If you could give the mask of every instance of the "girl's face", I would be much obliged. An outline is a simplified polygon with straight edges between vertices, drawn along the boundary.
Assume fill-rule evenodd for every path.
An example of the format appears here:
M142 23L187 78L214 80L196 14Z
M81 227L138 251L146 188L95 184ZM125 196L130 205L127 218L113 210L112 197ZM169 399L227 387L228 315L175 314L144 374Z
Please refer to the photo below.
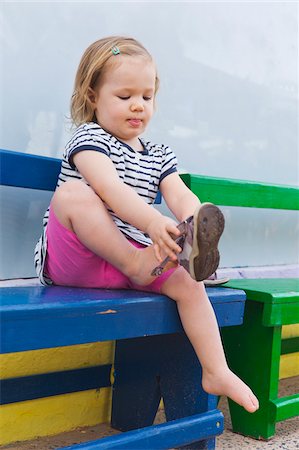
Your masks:
M112 65L105 72L99 86L95 92L93 102L97 121L102 128L120 140L126 143L136 150L141 150L142 148L138 138L144 131L153 114L154 108L155 81L156 73L154 64L150 61L142 57L135 57L124 55L116 55Z

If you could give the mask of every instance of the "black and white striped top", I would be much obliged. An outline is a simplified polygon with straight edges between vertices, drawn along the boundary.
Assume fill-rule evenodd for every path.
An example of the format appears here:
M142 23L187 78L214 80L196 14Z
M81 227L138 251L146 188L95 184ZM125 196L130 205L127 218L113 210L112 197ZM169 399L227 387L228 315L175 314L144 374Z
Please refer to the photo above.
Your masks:
M80 126L66 146L63 156L60 174L58 180L57 187L67 180L76 179L81 180L87 184L85 180L73 163L73 156L78 152L86 150L91 150L98 151L107 155L112 161L121 180L126 184L132 187L144 200L148 204L152 205L156 198L159 188L160 182L168 175L177 171L177 161L176 157L170 148L164 145L158 145L140 138L144 150L140 152L135 151L128 145L122 142L102 129L98 124L91 122ZM38 242L35 249L35 263L37 274L43 284L51 284L51 280L44 275L43 271L47 248L46 229L48 221L49 208L44 216L43 225L43 233ZM150 245L152 242L150 238L141 231L128 223L122 220L111 210L109 210L115 223L118 227L127 237L145 245Z

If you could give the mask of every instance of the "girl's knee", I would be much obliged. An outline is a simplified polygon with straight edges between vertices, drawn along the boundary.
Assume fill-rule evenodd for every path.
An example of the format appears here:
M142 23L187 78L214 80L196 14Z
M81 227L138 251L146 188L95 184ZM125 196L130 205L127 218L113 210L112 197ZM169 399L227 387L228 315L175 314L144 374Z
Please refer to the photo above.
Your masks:
M60 185L56 190L54 194L54 196L59 196L76 197L79 195L77 194L87 196L90 191L94 191L87 185L83 182L79 180L70 180L72 181L67 181Z
M51 204L55 209L58 205L62 205L64 207L73 207L78 204L83 203L90 201L94 201L98 198L92 188L91 188L83 182L79 180L74 180L65 182L57 188L53 196Z
M198 300L202 295L206 295L205 290L204 284L202 282L198 282L192 279L190 275L183 267L179 267L174 273L164 284L161 291L177 302L187 302L194 301L195 297Z
M72 217L78 213L80 216L82 207L86 208L90 204L95 204L96 200L98 203L100 200L96 195L92 189L80 180L71 180L64 183L56 189L51 201L51 208L62 225L73 231L72 222Z

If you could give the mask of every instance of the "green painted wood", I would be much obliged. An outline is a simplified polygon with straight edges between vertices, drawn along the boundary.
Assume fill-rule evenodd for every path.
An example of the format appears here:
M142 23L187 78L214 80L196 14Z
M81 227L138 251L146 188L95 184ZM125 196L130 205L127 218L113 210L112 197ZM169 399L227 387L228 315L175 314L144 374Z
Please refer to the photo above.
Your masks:
M297 305L298 308L296 316L298 322L299 320L299 278L270 278L264 279L260 278L258 279L237 279L231 280L224 286L237 289L241 289L245 291L248 299L264 303L279 304L293 303Z
M219 178L192 174L182 174L181 176L186 185L197 195L202 202L211 202L219 205L263 208L292 210L299 210L299 187L294 186L273 184L243 180Z
M299 394L294 394L294 395L286 397L273 400L272 403L276 416L276 420L277 422L285 420L299 415Z
M247 299L257 302L263 303L265 307L263 311L263 326L276 326L294 324L299 323L299 279L294 278L280 279L271 279L240 279L232 280L225 285L225 287L245 290Z
M281 345L281 354L288 354L292 353L299 352L299 337L295 337L291 338L283 339Z
M265 304L264 310L263 323L264 326L275 326L295 324L299 322L298 316L299 310L299 306L298 302L296 303L291 303L269 304Z
M279 371L281 332L281 327L266 327L262 324L264 304L247 300L245 306L244 321L242 325L221 330L224 345L229 365L236 374L248 384L259 399L260 407L256 413L250 414L234 402L229 401L230 412L232 420L233 431L256 438L268 439L275 434L275 418L272 404L270 403L270 399L276 399L278 395Z
M260 408L255 414L250 414L233 402L229 402L233 431L257 438L267 439L274 435L276 422L292 417L298 413L299 407L299 395L286 398L278 399L279 368L281 349L281 331L282 325L299 323L299 279L240 279L231 281L224 286L244 290L247 296L243 325L222 330L224 344L230 367L251 387L259 399ZM250 181L201 176L190 174L186 174L181 176L185 183L202 202L211 202L218 205L275 209L290 210L299 210L299 188L294 186L275 185ZM298 343L297 339L282 348L283 353L298 348Z

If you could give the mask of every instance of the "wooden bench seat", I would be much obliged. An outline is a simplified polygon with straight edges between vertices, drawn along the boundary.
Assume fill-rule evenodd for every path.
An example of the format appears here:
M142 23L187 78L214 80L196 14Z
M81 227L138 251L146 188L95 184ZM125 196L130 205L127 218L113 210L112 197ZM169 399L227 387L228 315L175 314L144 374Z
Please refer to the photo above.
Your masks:
M58 287L24 286L1 288L1 353L15 352L100 341L117 340L113 373L115 380L113 384L112 427L124 431L140 429L127 435L113 436L95 443L81 444L79 448L105 449L110 448L146 448L150 449L169 448L189 444L188 448L214 448L214 437L223 431L223 415L216 408L216 397L208 395L200 388L201 369L196 356L183 331L175 303L165 296L136 291L89 289ZM218 288L209 288L208 294L213 306L220 326L236 325L242 322L245 299L243 291ZM28 398L34 398L34 390L27 377L11 380L2 380L2 402L16 401L16 392L23 392L27 385L32 387ZM151 427L162 397L166 415L170 422ZM200 444L190 444L203 439Z
M29 402L27 415L22 413L18 426L24 428L30 411L30 401L45 396L53 396L78 390L113 386L111 422L113 427L125 433L72 447L84 449L166 449L188 445L188 449L215 448L215 437L223 432L223 415L217 408L217 397L205 394L201 386L201 366L182 328L175 302L164 296L137 291L69 288L54 286L19 286L1 288L1 354L17 358L18 354L94 342L116 341L113 365L102 367L95 367L34 375L1 379L1 394L2 408L18 403ZM59 171L60 160L7 151L1 151L1 185L50 191L54 189ZM208 289L208 294L215 311L220 327L242 324L245 296L244 291L222 288ZM167 423L158 425L152 425L161 399L163 399ZM8 417L8 422L2 426L13 427L14 417ZM21 429L14 430L12 439L17 440Z
M147 292L128 290L112 290L62 287L56 286L47 287L43 286L29 286L25 287L7 287L1 288L1 353L8 353L100 341L104 341L183 332L175 302L169 300L166 296ZM242 316L244 308L245 296L242 291L238 292L221 288L208 288L208 294L216 313L219 326L236 325L242 323Z
M226 285L231 288L242 289L246 292L247 297L245 317L244 323L230 331L223 330L226 351L230 365L251 387L259 399L260 403L260 409L256 414L250 415L230 401L230 409L234 431L258 438L269 438L275 434L275 426L277 422L299 415L299 392L287 397L278 398L279 374L279 363L281 352L282 326L299 323L299 279L246 279L244 280L233 280ZM288 344L292 343L293 351L299 350L299 338L292 338Z
M121 311L116 309L117 298L105 299L105 310L97 310L94 290L88 290L85 306L75 300L79 291L57 305L57 297L53 287L47 288L38 287L36 291L19 296L19 305L14 305L13 296L19 292L15 289L9 294L11 306L3 305L3 312L11 322L3 333L18 334L18 324L24 336L29 332L31 344L24 337L25 348L39 348L43 345L70 345L86 334L96 339L103 339L100 331L96 329L102 321L114 325L109 338L117 340L115 362L115 382L113 386L113 400L112 423L120 429L127 430L133 427L147 427L151 422L159 398L172 398L165 405L168 420L185 420L194 415L215 411L215 398L197 390L200 373L200 366L195 371L196 361L181 339L184 335L179 327L179 319L173 303L168 299L147 294L148 303L140 293L132 300L125 299L130 292L122 293L119 299L124 305L121 315L110 311ZM245 313L245 327L237 327L235 339L231 339L234 328L226 328L223 333L227 353L233 367L239 375L250 373L255 359L262 360L262 347L268 349L267 360L255 365L254 380L244 377L260 397L261 409L257 414L250 415L231 403L230 407L234 431L255 437L268 438L275 434L275 422L298 414L297 395L280 401L277 397L278 371L281 347L297 353L299 349L297 337L290 342L281 339L281 333L290 319L298 324L298 304L293 292L298 292L297 280L286 279L279 281L280 295L274 293L275 282L271 279L262 286L260 279L250 280L250 290L243 280L234 280L226 287L208 290L209 295L216 312L220 326L235 324L235 303L244 301L243 290L247 293L249 300ZM299 210L299 188L292 186L284 186L238 180L232 180L187 174L182 176L183 180L202 201L210 201L219 205L230 205L240 207L269 208L274 209ZM1 182L5 185L53 191L61 162L53 158L40 157L13 152L1 151ZM216 442L209 431L204 439L200 446L212 449ZM118 318L126 319L127 338L119 332ZM221 414L214 424L214 436L222 432ZM129 305L133 306L134 300L140 315L132 321ZM160 429L163 443L171 433L164 423ZM245 355L240 349L244 342L251 342L250 351ZM236 289L236 297L225 298L225 291L232 295L231 288ZM11 351L16 342L11 344L6 340L5 351ZM160 382L166 366L168 383ZM268 380L262 384L264 367L267 367ZM47 329L46 337L40 338L37 328L41 332ZM20 162L27 170L14 170ZM259 341L249 339L251 335L261 336ZM53 291L53 299L48 304L45 297L50 296ZM187 441L182 431L180 445ZM150 397L149 414L144 410ZM152 429L137 432L140 439L140 432L155 433ZM44 298L46 307L36 305ZM174 361L172 353L174 347L178 360ZM185 392L186 385L191 390L186 397ZM123 398L119 389L125 386ZM60 326L63 322L65 329L62 333ZM149 383L144 376L150 373ZM271 389L263 389L268 382ZM43 327L38 324L42 316ZM241 310L238 318L242 324ZM133 399L135 403L127 410ZM203 432L200 424L198 432ZM144 319L142 310L146 311Z

